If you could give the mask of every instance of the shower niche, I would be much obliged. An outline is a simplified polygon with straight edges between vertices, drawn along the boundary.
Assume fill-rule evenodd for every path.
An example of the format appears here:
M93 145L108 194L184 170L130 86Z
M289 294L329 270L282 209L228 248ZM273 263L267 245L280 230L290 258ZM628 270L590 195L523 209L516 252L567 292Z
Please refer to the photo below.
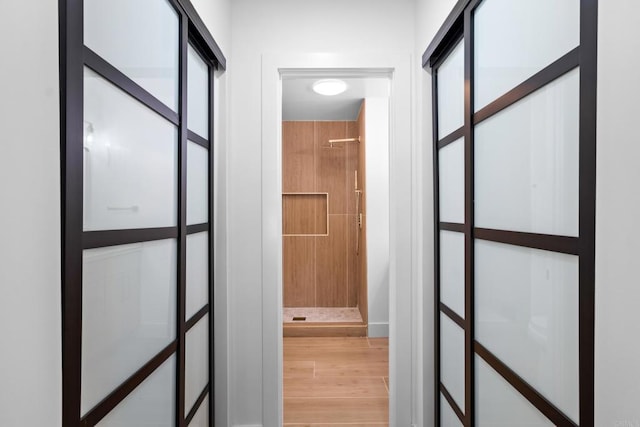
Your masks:
M357 107L358 114L356 120L283 120L282 125L283 297L283 336L367 336L366 202L365 163L364 100L360 100Z

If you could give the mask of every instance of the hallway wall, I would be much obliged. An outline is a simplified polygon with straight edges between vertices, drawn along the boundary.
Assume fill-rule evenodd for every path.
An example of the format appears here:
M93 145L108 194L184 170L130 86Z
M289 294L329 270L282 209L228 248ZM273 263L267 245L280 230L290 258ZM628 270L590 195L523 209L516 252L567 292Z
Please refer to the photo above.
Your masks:
M640 178L638 163L640 148L637 135L638 101L640 94L640 82L637 71L640 67L640 30L637 24L640 13L640 4L633 0L599 0L598 47L599 51L598 70L597 170L596 233L596 285L595 426L640 426L640 369L638 365L640 358L640 344L635 333L640 323L638 304L640 300L640 280L637 266L640 253L640 230L637 225L640 214L640 193L637 188Z
M232 31L233 71L230 75L233 98L231 109L231 142L229 146L229 193L238 196L229 199L229 271L230 293L230 335L234 338L230 350L231 423L237 425L261 425L263 416L262 399L262 357L260 346L262 342L261 207L261 54L266 53L294 53L317 52L346 53L375 52L382 54L389 52L413 54L414 0L310 0L303 2L292 0L233 0L232 5Z
M0 122L2 153L0 157L0 222L3 226L0 248L0 335L2 339L2 351L0 355L0 426L36 425L41 426L59 426L61 421L61 371L60 206L58 60L58 2L40 0L27 2L0 2L0 15L6 18L0 28L1 53L4 58L0 73Z

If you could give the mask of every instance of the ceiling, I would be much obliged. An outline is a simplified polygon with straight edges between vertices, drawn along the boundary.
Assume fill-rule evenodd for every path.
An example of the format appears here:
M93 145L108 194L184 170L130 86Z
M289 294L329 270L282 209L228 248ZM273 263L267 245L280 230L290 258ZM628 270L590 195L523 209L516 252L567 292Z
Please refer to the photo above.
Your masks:
M326 96L315 93L312 89L312 84L321 78L308 78L283 78L283 120L292 121L314 120L318 121L335 120L356 120L359 112L362 99L369 97L389 97L389 79L376 77L364 78L340 78L348 84L346 91L341 94L333 96Z

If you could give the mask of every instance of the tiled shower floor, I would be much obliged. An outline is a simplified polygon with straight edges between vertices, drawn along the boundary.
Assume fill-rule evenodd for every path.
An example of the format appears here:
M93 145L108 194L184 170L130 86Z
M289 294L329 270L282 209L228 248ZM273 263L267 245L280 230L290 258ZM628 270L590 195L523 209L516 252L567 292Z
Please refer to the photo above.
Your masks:
M319 308L315 307L298 307L294 308L283 308L283 319L284 323L326 322L352 322L361 323L362 319L361 315L357 307L340 307L336 308L330 307L323 307ZM306 321L293 321L293 317L306 317Z

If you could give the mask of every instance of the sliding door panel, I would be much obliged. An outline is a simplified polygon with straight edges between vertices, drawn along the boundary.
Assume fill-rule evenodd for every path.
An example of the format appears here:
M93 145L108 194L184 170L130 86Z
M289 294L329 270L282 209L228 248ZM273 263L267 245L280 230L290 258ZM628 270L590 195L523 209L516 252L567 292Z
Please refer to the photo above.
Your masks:
M595 211L597 58L597 0L542 0L536 1L480 0L458 2L423 54L423 67L432 74L433 124L435 263L435 426L594 426Z
M204 401L200 407L196 412L193 418L187 427L210 427L209 418L209 413L208 394L207 394Z
M84 414L176 338L176 240L164 240L87 250L83 254L82 402L82 413Z
M516 426L537 427L551 427L555 425L550 421L513 388L494 370L480 357L476 355L475 360L476 379L475 377L476 412L475 425L479 427L512 427Z
M199 320L187 333L186 338L185 381L185 413L189 412L209 381L209 318L208 315Z
M212 426L214 386L211 382L213 367L213 267L212 234L214 191L212 187L214 142L212 138L215 72L226 61L201 18L188 0L60 0L61 150L63 234L62 279L62 423L65 427Z
M179 48L179 16L167 0L84 0L84 41L87 46L123 73L174 111L178 112Z
M187 225L206 223L209 217L209 151L205 148L190 141L189 140L187 148Z
M483 0L475 11L474 22L474 104L477 111L544 68L580 44L580 0L547 0L525 1L501 0Z
M458 417L454 411L449 404L445 397L440 393L440 407L441 421L440 425L443 427L463 427L463 425Z
M172 356L158 368L129 395L97 424L98 427L129 427L136 426L171 427L175 426L175 411L174 413L176 364L175 356Z
M189 44L188 51L188 77L187 81L188 85L188 128L200 136L206 139L209 137L209 68L194 48Z
M451 395L458 406L464 412L465 410L465 367L464 356L465 354L464 331L444 314L440 314L440 363L441 381Z
M579 157L579 71L576 69L530 95L507 109L475 126L475 227L548 234L578 236Z
M193 315L201 309L208 303L209 297L209 232L202 232L187 236L186 285L186 319L190 319Z
M465 279L464 274L465 270L464 233L445 231L440 231L440 301L446 305L464 319L465 315Z
M96 230L165 227L177 225L177 128L172 124L89 69L85 67L84 80L84 129L85 133L84 148L84 230Z
M443 138L464 125L464 43L462 40L452 51L439 68L438 73L438 109L439 113L438 124L438 130L439 138Z
M475 265L475 313L476 339L503 362L556 406L576 421L578 414L578 260L576 256L514 246L480 240L476 240L475 247L476 260Z
M465 194L464 173L464 140L461 138L443 147L439 151L439 194L440 198L439 213L441 222L460 223L464 223Z

